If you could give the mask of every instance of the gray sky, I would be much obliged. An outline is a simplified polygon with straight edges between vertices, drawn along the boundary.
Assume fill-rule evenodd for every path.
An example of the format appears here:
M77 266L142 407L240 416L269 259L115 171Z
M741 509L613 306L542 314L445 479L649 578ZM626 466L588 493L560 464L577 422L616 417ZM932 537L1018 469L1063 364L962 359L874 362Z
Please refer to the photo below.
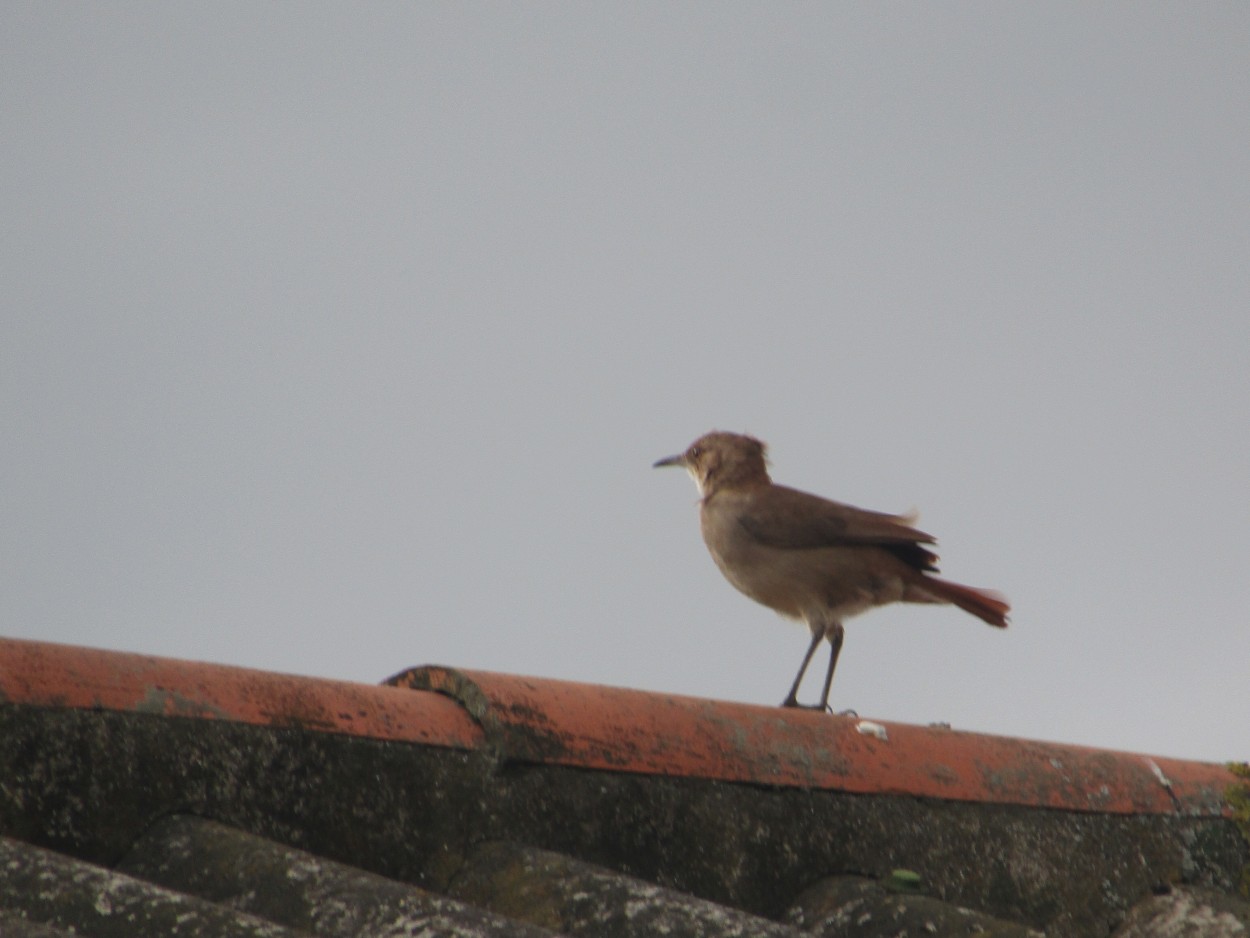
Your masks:
M866 716L1196 758L1246 758L1250 686L1250 499L1250 6L1243 3L969 4L73 4L15 1L0 6L0 303L0 629L4 634L370 682L413 664L438 663L768 704L781 700L807 643L805 631L739 595L718 575L698 538L695 489L682 472L649 468L711 427L752 432L770 443L777 480L879 511L919 508L952 580L1001 589L1014 602L1013 627L1001 633L954 609L894 606L851 620L831 703Z

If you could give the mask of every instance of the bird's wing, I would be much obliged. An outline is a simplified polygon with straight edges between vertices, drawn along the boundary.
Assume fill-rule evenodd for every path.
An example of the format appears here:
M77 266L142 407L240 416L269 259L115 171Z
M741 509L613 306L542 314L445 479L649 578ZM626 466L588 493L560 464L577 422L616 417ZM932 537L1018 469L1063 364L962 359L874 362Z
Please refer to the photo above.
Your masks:
M738 519L740 526L759 543L776 548L797 550L856 545L879 546L895 553L919 569L932 570L937 556L919 545L935 543L935 538L910 526L911 517L868 511L781 486L772 486L765 490L757 491Z

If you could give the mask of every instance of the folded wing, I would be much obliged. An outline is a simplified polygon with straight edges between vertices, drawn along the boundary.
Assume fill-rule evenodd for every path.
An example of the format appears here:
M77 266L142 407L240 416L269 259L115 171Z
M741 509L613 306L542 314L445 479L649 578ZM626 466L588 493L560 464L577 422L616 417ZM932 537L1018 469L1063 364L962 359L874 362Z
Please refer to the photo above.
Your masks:
M804 550L853 545L873 545L889 551L917 570L935 573L938 556L921 545L935 543L935 537L911 527L912 517L865 510L785 487L775 485L755 493L750 506L739 519L740 524L758 543L782 549Z

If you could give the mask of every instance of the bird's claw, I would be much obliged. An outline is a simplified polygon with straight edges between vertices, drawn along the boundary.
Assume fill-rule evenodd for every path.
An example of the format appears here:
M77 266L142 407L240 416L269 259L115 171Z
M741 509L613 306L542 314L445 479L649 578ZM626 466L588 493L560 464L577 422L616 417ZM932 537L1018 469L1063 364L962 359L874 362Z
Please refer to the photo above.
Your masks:
M799 709L806 710L819 711L832 714L833 712L832 708L828 703L812 704L806 704L798 702L794 697L789 697L779 705L783 708Z

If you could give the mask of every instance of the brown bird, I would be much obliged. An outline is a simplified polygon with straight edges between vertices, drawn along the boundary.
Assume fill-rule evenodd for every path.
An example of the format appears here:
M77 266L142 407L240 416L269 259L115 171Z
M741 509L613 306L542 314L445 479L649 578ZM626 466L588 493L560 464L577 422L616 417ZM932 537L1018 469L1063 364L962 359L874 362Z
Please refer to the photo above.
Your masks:
M806 670L822 639L830 643L830 656L821 698L815 709L827 709L830 689L844 635L843 620L872 608L896 602L953 604L998 628L1006 628L1009 605L1000 594L935 578L937 555L922 545L935 544L935 538L912 527L915 517L867 511L773 483L766 468L766 445L751 436L715 431L698 438L684 453L656 461L655 467L678 465L687 469L701 492L700 521L703 539L721 573L739 591L784 616L805 621L813 638L782 707L798 707L797 692Z

